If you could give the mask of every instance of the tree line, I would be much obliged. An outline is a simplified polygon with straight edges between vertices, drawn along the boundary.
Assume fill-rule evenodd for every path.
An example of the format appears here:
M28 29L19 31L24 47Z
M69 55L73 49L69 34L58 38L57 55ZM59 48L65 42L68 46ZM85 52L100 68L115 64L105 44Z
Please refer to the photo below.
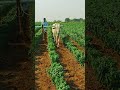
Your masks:
M77 18L72 19L68 18L65 18L65 22L77 21L78 22L86 20L82 18L77 19Z

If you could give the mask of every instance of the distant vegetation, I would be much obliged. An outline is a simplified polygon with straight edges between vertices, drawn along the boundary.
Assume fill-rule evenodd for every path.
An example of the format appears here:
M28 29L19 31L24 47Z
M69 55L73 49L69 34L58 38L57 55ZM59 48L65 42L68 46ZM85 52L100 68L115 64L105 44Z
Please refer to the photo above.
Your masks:
M68 18L65 18L65 22L75 21L80 22L80 21L84 21L86 19L81 18L77 19L77 18L72 19Z
M86 20L82 18L76 19L78 18L71 19L69 18L65 18L64 22L81 22L79 21L84 22ZM53 21L48 21L50 25L54 23L55 22L59 22L59 23L64 21L59 20L55 20ZM35 26L41 26L42 19L41 22L35 22Z

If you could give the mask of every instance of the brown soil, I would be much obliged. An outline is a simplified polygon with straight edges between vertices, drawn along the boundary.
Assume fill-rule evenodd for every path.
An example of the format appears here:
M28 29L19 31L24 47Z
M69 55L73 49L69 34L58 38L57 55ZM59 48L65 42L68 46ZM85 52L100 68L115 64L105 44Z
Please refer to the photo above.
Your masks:
M97 78L94 71L91 67L89 67L91 66L86 63L85 70L87 71L85 73L86 77L85 75L86 82L85 86L86 84L86 90L94 90L92 89L97 90L107 90L107 88L101 84L100 83L97 79ZM93 37L93 39L91 43L92 44L94 44L97 49L104 54L104 55L109 56L113 58L115 59L113 60L117 60L115 61L120 62L118 61L120 57L117 53L118 52L116 52L113 50L107 47L108 48L104 48L105 46L104 42L96 37L90 32L87 32L87 35L89 35ZM118 68L120 65L120 64L118 64Z
M22 62L18 63L15 67L14 65L14 68L3 70L0 71L0 90L29 90L34 89L34 71L32 65L33 67L33 62L27 61L26 62Z
M75 58L71 52L70 54L70 51L66 48L64 46L61 42L60 45L60 46L57 50L57 51L60 56L60 62L63 67L64 67L64 72L65 70L64 74L65 73L64 75L65 79L68 84L69 86L70 84L71 90L85 90L85 67L80 65L80 62L79 64Z
M100 84L100 83L97 79L94 71L86 62L85 69L85 89L88 90L106 90L108 89L104 88L104 86ZM80 50L84 52L85 52L85 48L78 45L78 43L71 39L70 39L75 47L76 47Z
M91 43L95 45L99 51L105 55L105 56L109 56L109 57L113 58L113 61L114 59L117 63L117 66L120 70L120 55L114 50L112 48L106 47L105 43L100 39L96 37L96 36L89 32L90 33L88 34L93 36L93 39Z
M86 64L85 69L85 90L108 90L104 87L106 86L100 85L102 84L98 81L94 71L88 64Z
M21 43L8 43L9 47L8 45L7 52L5 51L3 55L2 53L2 57L0 53L0 90L27 90L34 89L35 86L34 81L34 61L29 58L28 54L28 50L29 50L26 46Z
M39 45L39 49L38 49L36 54L35 69L35 75L36 81L35 79L36 85L36 89L39 90L56 90L54 84L53 85L52 81L47 72L47 70L50 66L50 62L51 63L48 55L47 48L47 40L46 42L47 37L44 42L43 40Z
M76 47L81 51L85 52L85 48L80 46L79 44L78 46L78 43L71 39L70 39L74 46Z

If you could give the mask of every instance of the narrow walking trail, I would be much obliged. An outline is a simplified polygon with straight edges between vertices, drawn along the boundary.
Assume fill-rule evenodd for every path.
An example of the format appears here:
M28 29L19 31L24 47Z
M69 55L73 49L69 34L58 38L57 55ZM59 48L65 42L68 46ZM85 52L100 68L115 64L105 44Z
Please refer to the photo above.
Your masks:
M81 66L80 63L79 64L72 53L70 53L70 51L66 48L64 47L63 43L60 43L60 46L57 50L58 55L59 53L60 58L60 62L63 67L64 67L64 72L65 70L64 75L65 79L68 85L70 85L71 89L72 90L85 90L85 67Z
M52 81L47 72L47 70L50 66L51 63L48 55L47 46L47 40L46 42L47 38L47 36L44 42L43 40L39 45L39 48L36 53L35 69L35 77L36 81L35 79L36 85L36 90L56 90L54 84L53 85Z

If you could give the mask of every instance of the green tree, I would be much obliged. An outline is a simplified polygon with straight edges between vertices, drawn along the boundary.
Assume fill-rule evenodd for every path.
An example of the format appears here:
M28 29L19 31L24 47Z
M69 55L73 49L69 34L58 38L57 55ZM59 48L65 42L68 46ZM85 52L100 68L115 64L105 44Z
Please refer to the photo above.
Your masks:
M69 18L65 18L65 22L69 22L71 20Z

